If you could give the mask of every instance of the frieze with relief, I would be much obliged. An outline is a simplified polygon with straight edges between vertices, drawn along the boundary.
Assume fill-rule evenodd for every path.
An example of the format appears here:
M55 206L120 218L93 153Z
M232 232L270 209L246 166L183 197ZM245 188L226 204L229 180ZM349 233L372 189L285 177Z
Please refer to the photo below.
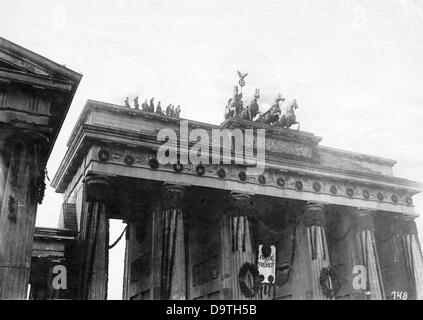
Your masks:
M294 142L279 140L275 138L266 139L265 149L268 153L279 154L290 155L297 158L304 159L313 159L314 154L313 149L311 146Z
M248 173L247 167L241 165L213 164L208 165L204 164L204 172L200 177L205 177L229 180L274 187L295 190L299 192L306 192L329 195L336 197L341 197L353 199L358 199L400 205L413 206L412 198L405 190L391 189L384 189L374 185L367 185L349 182L344 180L336 179L331 179L326 177L314 176L292 172L282 172L278 170L271 169L267 169L259 176L245 174ZM112 155L103 162L112 162L130 166L140 167L157 170L176 172L180 174L186 174L199 176L197 169L198 165L190 164L185 164L181 166L181 170L176 170L175 166L171 164L158 164L157 168L152 169L149 162L154 156L149 150L141 149L130 149L120 148L100 147L98 154L106 153ZM128 164L127 160L128 155L134 158L135 162Z

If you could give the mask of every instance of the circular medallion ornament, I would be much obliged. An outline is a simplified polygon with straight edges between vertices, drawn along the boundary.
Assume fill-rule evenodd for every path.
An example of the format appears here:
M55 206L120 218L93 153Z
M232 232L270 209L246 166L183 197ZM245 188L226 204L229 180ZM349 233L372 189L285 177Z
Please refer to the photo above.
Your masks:
M108 161L108 160L110 156L109 157L109 153L108 151L104 149L100 149L98 153L98 158L101 162L105 162Z
M391 199L393 203L397 203L398 201L398 196L394 194L392 196L391 194Z
M182 172L183 169L183 165L178 162L179 163L174 164L173 167L174 171L178 173Z
M351 188L347 188L346 192L348 196L352 197L354 193L354 190Z
M369 191L367 189L363 189L362 193L364 198L367 199L369 199Z
M264 175L260 175L259 178L260 185L261 184L266 184L266 179Z
M241 291L245 297L250 298L254 297L259 293L261 286L261 281L257 267L251 263L245 262L241 267L239 271L238 278L239 283ZM252 287L249 287L250 283L251 282L246 280L251 277L253 280Z
M205 172L205 168L201 163L197 165L196 170L197 174L200 176L202 176Z
M220 168L217 172L218 177L222 179L226 177L226 171L222 168Z
M337 195L337 187L334 185L333 184L330 188L330 192L335 195L336 193Z
M321 188L321 184L319 182L315 181L314 183L313 181L313 190L317 192L320 192Z
M241 181L245 181L247 177L245 172L243 171L241 171L238 175L238 176Z
M129 166L133 165L133 164L135 160L133 156L129 154L125 156L124 160L125 164L129 165Z
M153 169L157 169L159 167L159 163L157 159L153 158L149 160L149 166Z
M278 186L283 187L285 186L285 180L282 178L278 178L277 181Z
M412 198L409 196L408 195L405 199L405 200L407 204L408 205L412 205L413 203Z
M295 184L295 186L297 190L301 190L303 189L303 185L302 181L296 181Z
M340 278L338 271L333 267L326 267L321 269L319 281L322 291L325 296L326 297L330 299L334 298L340 289L342 285L342 281Z
M383 201L384 197L383 193L382 192L378 192L377 195L377 197L379 201Z

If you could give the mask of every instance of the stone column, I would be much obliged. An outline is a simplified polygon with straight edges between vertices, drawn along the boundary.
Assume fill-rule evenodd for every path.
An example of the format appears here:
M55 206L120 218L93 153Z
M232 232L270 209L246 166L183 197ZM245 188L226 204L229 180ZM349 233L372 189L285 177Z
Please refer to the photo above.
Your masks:
M409 279L410 279L411 287L414 288L414 292L415 299L419 300L423 300L423 264L422 253L417 230L416 224L413 217L405 216L398 219L397 226L397 231L401 238L403 252L405 260L407 267L407 271Z
M184 193L185 189L183 186L171 185L167 185L163 188L162 207L163 234L162 243L161 266L161 298L167 300L183 300L187 299L186 255L185 244L185 234L183 208Z
M224 299L245 300L252 299L243 294L241 290L238 278L239 270L244 263L248 263L255 264L255 255L253 248L251 226L251 218L255 215L255 211L250 199L250 196L246 194L231 192L231 199L229 204L224 213L222 220L222 270L224 293ZM254 279L250 279L249 287L252 287Z
M312 277L312 284L313 300L324 300L328 299L323 293L320 284L320 273L322 269L330 266L329 251L328 253L325 227L324 204L308 203L305 207L304 223L306 227L306 230Z
M357 209L355 213L356 227L356 241L358 249L358 257L355 259L354 264L364 266L366 273L366 280L365 299L374 300L381 300L385 298L383 285L377 253L375 241L373 219L372 212L368 210Z
M7 175L5 165L2 169L6 180L2 187L2 201L0 217L0 299L26 299L29 279L33 238L36 217L37 203L41 202L44 190L44 178L45 162L43 161L45 154L44 144L45 140L35 133L27 136L16 135L15 140L6 142L5 149L9 150ZM7 159L1 159L3 163Z
M127 222L127 228L125 234L125 246L124 263L123 284L122 296L122 300L128 300L129 280L129 270L130 266L129 255L130 235L130 224L131 223Z
M79 289L79 299L90 300L106 300L107 296L108 272L108 256L109 234L109 223L107 215L111 197L110 190L111 182L109 177L93 175L85 178L85 202L83 206L83 213L80 238L82 250L81 261L82 259Z

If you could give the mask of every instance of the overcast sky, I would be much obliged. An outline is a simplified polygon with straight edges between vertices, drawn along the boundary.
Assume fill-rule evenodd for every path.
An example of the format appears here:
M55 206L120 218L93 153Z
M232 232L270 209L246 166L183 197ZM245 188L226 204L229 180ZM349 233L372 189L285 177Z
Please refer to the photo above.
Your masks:
M237 81L236 71L248 72L244 96L246 101L260 88L262 108L268 106L279 92L289 99L296 98L299 105L297 116L303 130L323 137L323 145L395 159L395 175L423 182L423 1L402 0L330 1L319 0L301 1L245 1L187 1L109 1L32 1L2 0L0 15L0 30L1 36L83 74L83 78L48 163L49 177L53 177L66 151L66 142L86 100L91 99L121 104L126 96L139 95L142 100L153 96L165 106L170 103L181 105L183 118L218 124L223 121L224 107ZM43 205L39 206L37 225L55 227L63 198L48 187ZM120 298L121 272L123 248L122 243L111 252L110 298ZM112 229L111 241L117 237L124 225L114 223ZM414 198L417 213L423 211L423 195Z

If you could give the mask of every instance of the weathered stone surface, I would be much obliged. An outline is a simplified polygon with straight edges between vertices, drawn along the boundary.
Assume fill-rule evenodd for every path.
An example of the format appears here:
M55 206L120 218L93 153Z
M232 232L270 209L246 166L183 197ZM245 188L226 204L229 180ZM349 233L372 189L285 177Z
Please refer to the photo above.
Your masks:
M2 67L0 71L0 117L1 175L5 181L0 181L1 192L0 241L0 299L25 299L27 295L33 238L37 206L42 200L45 186L44 182L45 166L49 155L80 80L81 75L0 37L0 62Z

